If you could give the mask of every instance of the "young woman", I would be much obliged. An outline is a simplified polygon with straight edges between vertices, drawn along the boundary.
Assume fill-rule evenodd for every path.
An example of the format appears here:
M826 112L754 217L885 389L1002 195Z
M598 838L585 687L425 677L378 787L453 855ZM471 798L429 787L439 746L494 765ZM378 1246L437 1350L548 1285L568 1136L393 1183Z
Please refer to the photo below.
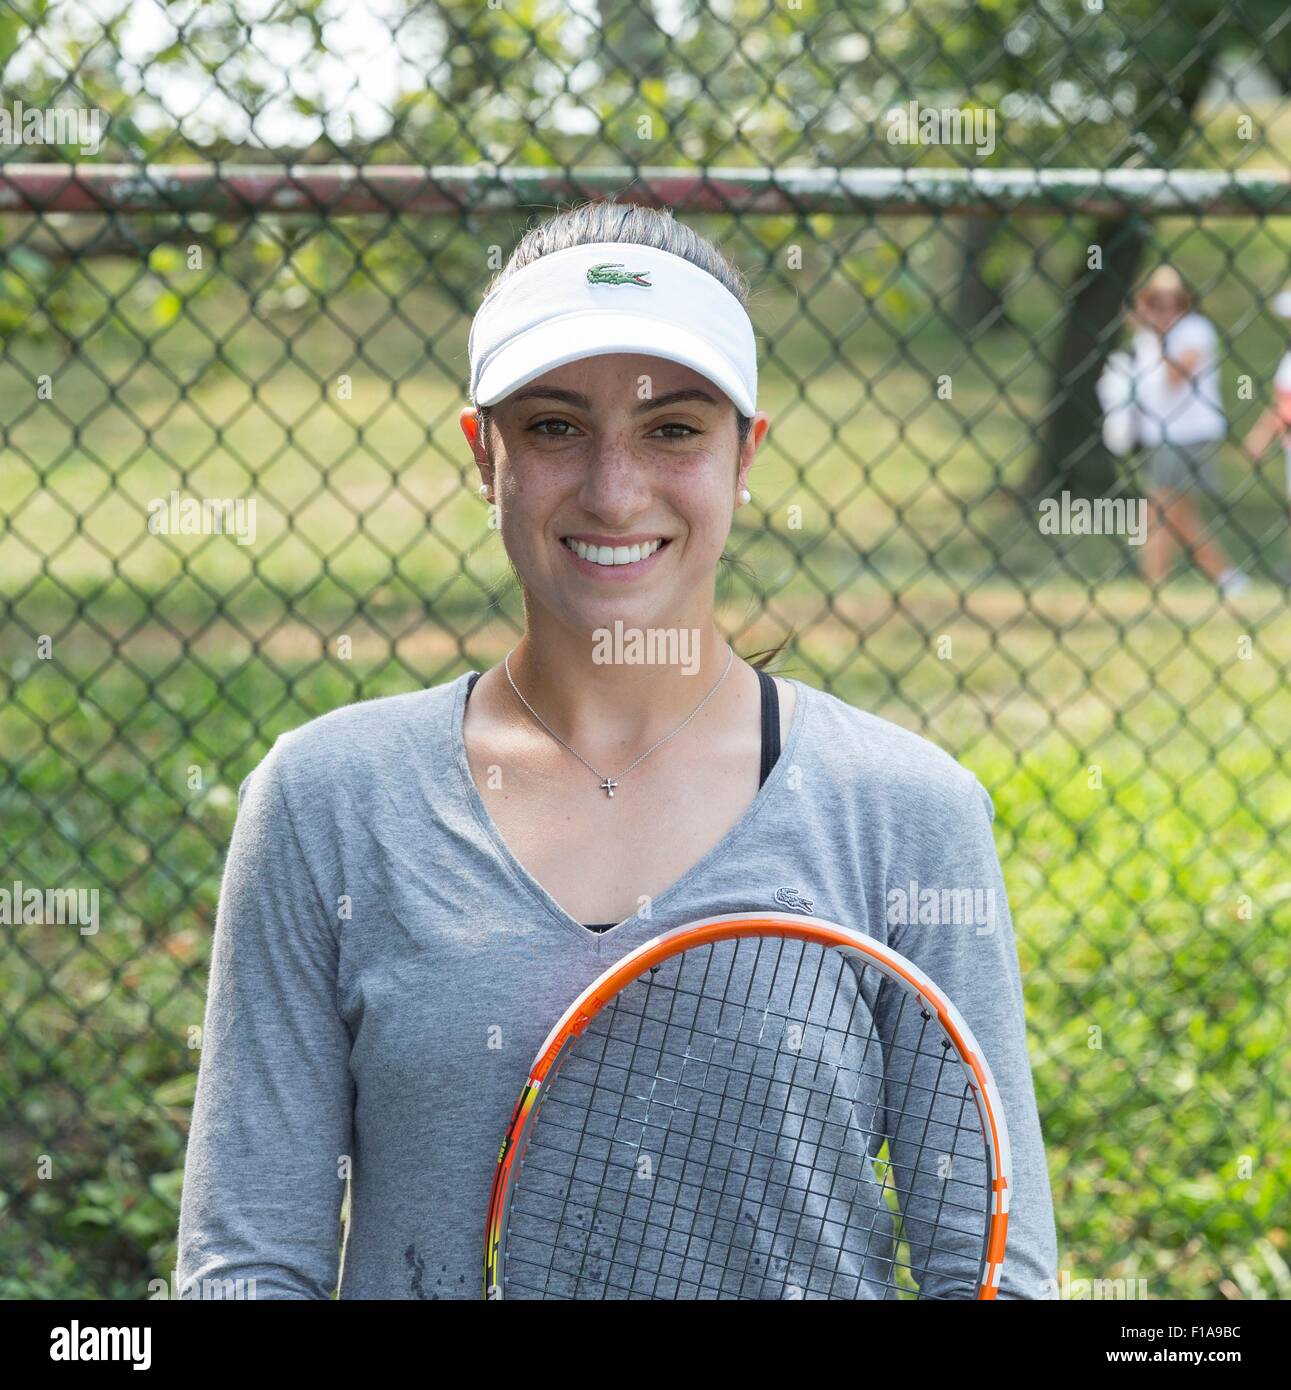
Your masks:
M1149 528L1142 558L1144 579L1156 586L1168 574L1176 549L1181 546L1202 571L1226 594L1236 594L1250 586L1247 578L1228 564L1217 542L1206 538L1196 499L1197 491L1213 493L1218 488L1213 465L1228 428L1220 391L1217 357L1218 335L1209 320L1193 309L1193 298L1176 270L1164 265L1155 270L1136 297L1130 320L1136 330L1134 366L1140 441L1146 448L1144 460L1149 496Z
M554 217L525 235L476 316L470 338L473 403L460 418L524 598L525 633L501 664L430 689L342 708L281 738L244 785L217 918L204 1047L186 1169L180 1232L180 1282L254 1278L257 1297L324 1298L338 1285L337 1222L348 1180L351 1212L338 1288L340 1298L479 1298L486 1204L500 1141L536 1050L571 998L619 957L662 931L700 918L750 909L801 910L876 936L917 962L963 1011L997 1077L1013 1148L1014 1188L1002 1297L1053 1297L1056 1256L1050 1189L1028 1062L1016 948L990 827L992 803L973 775L928 742L799 681L775 678L736 657L714 622L714 575L769 419L756 409L756 351L743 282L711 244L663 212L595 203ZM914 885L989 891L990 921L951 925L889 924L890 893ZM661 638L653 663L623 659L632 632Z

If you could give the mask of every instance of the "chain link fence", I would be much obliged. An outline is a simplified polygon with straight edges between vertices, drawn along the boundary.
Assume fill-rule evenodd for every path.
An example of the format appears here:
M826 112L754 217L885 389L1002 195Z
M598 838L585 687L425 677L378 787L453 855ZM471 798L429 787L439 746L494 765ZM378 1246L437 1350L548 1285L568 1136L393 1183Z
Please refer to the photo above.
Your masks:
M1288 272L1291 18L1278 3L817 4L415 3L411 0L0 5L0 1034L0 1296L143 1298L168 1287L218 885L240 783L280 732L349 701L435 684L498 661L522 627L518 593L480 502L456 415L466 398L466 332L483 288L531 221L586 196L667 206L718 243L749 278L771 436L757 458L718 587L725 632L745 654L790 639L777 668L926 735L970 765L991 793L1021 954L1032 1060L1053 1179L1062 1297L1288 1298L1286 1013L1291 931L1287 469L1270 407L1291 324L1276 308ZM1160 459L1108 450L1098 389L1114 349L1129 347L1128 302L1161 264L1178 270L1215 333L1227 434L1188 513L1152 513Z

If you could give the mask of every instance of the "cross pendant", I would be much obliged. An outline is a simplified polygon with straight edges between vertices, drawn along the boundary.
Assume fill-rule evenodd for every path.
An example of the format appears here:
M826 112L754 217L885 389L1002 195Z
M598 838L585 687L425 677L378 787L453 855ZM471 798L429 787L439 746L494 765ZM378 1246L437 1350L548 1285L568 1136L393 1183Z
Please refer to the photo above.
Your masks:
M606 791L608 797L612 798L614 794L614 788L620 784L616 781L608 777L600 784L601 789Z

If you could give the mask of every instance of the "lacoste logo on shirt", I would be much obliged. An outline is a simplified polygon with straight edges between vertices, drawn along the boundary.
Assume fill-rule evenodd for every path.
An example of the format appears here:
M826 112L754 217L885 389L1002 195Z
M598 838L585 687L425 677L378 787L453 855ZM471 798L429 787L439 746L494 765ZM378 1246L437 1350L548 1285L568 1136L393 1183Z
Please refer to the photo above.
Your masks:
M812 900L804 898L797 889L788 887L779 887L774 894L774 901L784 907L810 915L813 911L813 904Z

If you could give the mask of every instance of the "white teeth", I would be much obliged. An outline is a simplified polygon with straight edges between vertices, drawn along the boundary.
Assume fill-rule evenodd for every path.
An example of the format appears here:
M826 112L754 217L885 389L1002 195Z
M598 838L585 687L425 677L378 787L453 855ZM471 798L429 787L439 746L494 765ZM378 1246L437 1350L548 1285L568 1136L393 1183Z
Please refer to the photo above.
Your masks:
M596 547L577 540L566 539L563 543L576 552L580 557L600 565L609 566L625 565L647 558L655 552L663 543L661 539L638 545L613 547L604 546Z

